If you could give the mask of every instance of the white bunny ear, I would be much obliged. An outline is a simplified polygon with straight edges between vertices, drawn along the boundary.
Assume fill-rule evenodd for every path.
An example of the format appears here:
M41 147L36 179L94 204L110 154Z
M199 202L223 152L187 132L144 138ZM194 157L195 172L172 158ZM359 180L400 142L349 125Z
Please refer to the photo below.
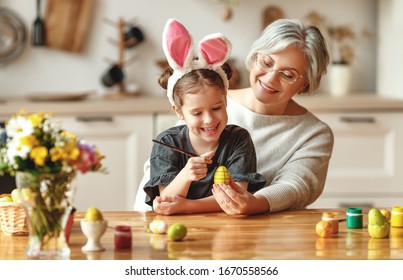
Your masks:
M203 38L199 44L199 54L200 56L198 60L194 60L194 50L192 38L186 28L179 22L175 19L169 19L164 27L162 39L162 46L167 59L168 63L174 71L172 75L169 77L167 85L167 96L171 104L174 105L173 90L177 82L186 74L197 69L209 69L218 73L222 78L225 88L228 89L229 83L225 72L221 67L229 57L232 47L230 41L220 33L211 34Z
M232 47L231 42L224 36L220 33L215 33L206 36L200 41L198 50L199 54L199 59L203 59L206 64L211 66L213 69L217 67L221 66L226 62L230 55Z
M175 70L181 70L185 68L189 67L193 59L193 44L192 37L184 26L179 22L175 19L169 19L166 24L163 33L162 42L162 46L168 62L171 67Z

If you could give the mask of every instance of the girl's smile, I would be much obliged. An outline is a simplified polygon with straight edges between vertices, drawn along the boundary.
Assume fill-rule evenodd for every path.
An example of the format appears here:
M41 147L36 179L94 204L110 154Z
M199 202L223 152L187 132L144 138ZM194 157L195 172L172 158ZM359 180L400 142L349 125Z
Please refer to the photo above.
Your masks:
M209 151L214 150L218 147L220 136L227 124L228 118L226 110L226 97L219 87L209 85L204 87L196 93L188 93L183 96L183 104L181 109L175 107L175 111L179 117L185 121L189 129L189 135L190 141L195 150L200 154ZM199 150L195 147L200 147Z

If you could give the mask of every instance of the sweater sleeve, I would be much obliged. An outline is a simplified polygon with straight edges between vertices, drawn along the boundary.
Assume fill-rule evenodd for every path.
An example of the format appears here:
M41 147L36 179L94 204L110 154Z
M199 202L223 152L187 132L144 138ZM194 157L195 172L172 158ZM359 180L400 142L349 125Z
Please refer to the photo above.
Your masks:
M332 131L327 125L322 123L314 133L311 131L305 134L293 135L298 137L292 149L289 158L283 166L277 170L271 183L266 187L255 193L255 195L262 195L267 198L270 205L270 212L276 212L289 209L293 209L304 208L315 201L323 191L325 183L334 141Z

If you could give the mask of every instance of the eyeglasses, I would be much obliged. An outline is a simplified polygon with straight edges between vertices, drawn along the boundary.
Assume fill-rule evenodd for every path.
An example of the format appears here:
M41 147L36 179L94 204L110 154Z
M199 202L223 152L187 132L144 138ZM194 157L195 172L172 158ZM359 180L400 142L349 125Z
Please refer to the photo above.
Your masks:
M280 70L274 70L274 64L269 57L259 53L256 57L256 64L257 68L263 72L268 73L273 71L280 74L280 81L286 83L290 85L294 83L303 76L299 74L296 70L292 69Z

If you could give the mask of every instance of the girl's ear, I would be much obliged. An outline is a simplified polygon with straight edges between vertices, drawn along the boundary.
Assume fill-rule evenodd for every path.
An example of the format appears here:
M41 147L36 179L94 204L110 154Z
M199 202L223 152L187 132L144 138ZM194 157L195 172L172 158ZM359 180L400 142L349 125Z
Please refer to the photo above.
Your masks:
M180 110L177 106L173 105L172 107L175 113L180 120L184 120L184 117L182 113L181 108Z

